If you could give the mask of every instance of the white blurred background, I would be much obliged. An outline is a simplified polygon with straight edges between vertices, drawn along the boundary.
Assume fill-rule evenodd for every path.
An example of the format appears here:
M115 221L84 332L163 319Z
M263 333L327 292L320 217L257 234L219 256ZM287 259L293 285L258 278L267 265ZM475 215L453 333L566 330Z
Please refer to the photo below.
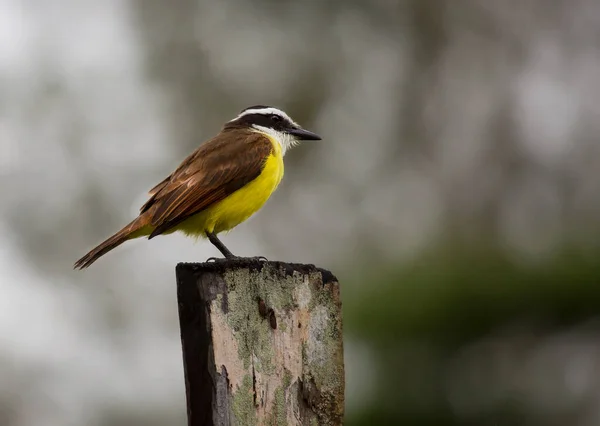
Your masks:
M413 334L406 341L397 327L376 340L368 329L373 312L356 307L365 294L402 303L386 312L404 322L402 307L414 294L387 292L376 278L356 278L418 264L416 258L440 245L495 246L515 265L545 269L565 246L576 248L592 266L596 264L600 221L600 2L592 0L446 1L423 0L299 2L295 1L117 0L0 0L0 426L185 424L185 400L175 293L174 266L179 261L201 261L218 254L212 246L176 235L127 243L81 273L71 270L74 260L133 218L152 186L164 178L187 154L246 106L267 103L284 109L301 124L323 136L323 141L305 143L286 155L286 175L280 189L259 214L223 239L237 255L263 255L270 259L314 263L332 270L342 281L345 310L349 424L395 423L428 424L432 411L445 413L430 424L483 424L497 420L498 380L525 360L516 339L522 331L497 336L496 325L519 321L510 315L444 353L443 375L463 377L430 393L412 388L390 392L383 377L395 363L415 358ZM600 425L598 388L584 378L598 376L597 346L600 330L595 321L599 308L547 335L572 342L558 345L565 361L531 362L504 392L519 396L519 422L491 424ZM560 380L541 396L537 370L557 372L578 367L579 387ZM490 361L488 339L511 349L512 361ZM554 345L535 340L541 359ZM481 395L481 400L460 399L472 391ZM473 370L483 358L485 371ZM555 403L570 398L564 410ZM588 353L587 364L575 360ZM374 396L386 392L384 403Z

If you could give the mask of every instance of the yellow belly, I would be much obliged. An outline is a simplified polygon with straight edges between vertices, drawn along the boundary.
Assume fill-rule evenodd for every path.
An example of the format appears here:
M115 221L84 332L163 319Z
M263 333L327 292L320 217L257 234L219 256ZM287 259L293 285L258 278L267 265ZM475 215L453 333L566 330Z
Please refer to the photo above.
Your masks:
M257 178L219 202L186 220L172 230L180 231L193 236L205 236L205 231L217 233L228 231L246 220L261 208L278 186L283 176L284 171L283 160L280 149L276 149L267 159L263 171Z

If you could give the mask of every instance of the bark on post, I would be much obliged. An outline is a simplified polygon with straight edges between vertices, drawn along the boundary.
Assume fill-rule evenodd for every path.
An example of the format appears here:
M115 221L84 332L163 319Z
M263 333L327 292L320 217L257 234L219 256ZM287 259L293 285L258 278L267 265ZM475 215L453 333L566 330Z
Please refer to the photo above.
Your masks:
M178 264L176 269L178 298L189 426L270 425L342 425L344 410L344 376L341 301L338 281L330 272L308 265L248 260L235 260L198 264Z

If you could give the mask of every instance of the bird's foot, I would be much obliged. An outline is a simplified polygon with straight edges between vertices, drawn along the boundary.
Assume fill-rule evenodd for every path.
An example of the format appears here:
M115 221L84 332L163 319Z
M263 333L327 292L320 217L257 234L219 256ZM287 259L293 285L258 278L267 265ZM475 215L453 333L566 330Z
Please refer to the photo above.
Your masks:
M211 257L206 260L207 264L209 262L214 262L239 261L249 260L263 262L268 262L267 258L263 256L246 257L234 256L228 256L226 257L219 258L215 257Z
M220 258L215 257L211 257L206 260L207 263L215 262L214 263L223 262L234 259L236 258L224 258L226 257Z

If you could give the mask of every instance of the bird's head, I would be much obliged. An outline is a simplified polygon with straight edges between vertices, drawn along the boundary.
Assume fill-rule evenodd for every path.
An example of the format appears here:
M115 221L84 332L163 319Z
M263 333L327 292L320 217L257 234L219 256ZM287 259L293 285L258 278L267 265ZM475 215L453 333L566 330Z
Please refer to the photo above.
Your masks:
M278 141L281 146L283 153L289 148L294 146L304 140L321 140L320 136L303 128L295 122L283 111L274 107L259 105L255 105L247 108L241 111L239 115L225 125L225 129L230 128L249 128L256 131L265 133L271 136Z

